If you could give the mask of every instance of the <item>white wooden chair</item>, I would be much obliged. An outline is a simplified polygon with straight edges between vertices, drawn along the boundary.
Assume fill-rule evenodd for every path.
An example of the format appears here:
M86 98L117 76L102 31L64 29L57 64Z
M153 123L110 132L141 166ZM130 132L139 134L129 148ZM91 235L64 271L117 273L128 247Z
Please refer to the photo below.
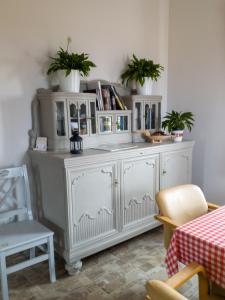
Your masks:
M54 251L53 240L53 232L34 220L31 209L30 192L26 165L20 167L0 170L0 271L2 299L9 300L8 291L7 275L46 260L49 261L50 282L56 282L55 271ZM6 257L25 250L30 250L30 258L25 261L9 267L6 266ZM35 257L35 247L40 246L46 244L47 246L47 252L39 256Z

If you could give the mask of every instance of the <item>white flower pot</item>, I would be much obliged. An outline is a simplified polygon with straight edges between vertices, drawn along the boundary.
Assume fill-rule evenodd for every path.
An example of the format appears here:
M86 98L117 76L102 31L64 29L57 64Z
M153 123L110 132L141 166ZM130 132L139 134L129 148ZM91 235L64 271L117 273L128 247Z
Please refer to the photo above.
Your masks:
M59 70L58 73L59 82L61 91L66 92L77 92L77 94L80 90L80 74L78 70L71 70L71 72L67 77L66 75L66 71L64 70Z
M142 87L138 81L137 84L137 93L140 95L152 95L152 91L153 81L150 77L145 77L145 81Z
M183 138L183 132L185 131L181 130L173 130L172 133L172 137L174 142L182 142Z

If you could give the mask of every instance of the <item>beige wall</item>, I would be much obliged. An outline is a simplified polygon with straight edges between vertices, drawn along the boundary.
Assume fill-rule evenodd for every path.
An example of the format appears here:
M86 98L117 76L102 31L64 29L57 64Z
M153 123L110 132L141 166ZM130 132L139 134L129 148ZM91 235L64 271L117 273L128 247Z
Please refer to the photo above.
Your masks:
M66 39L69 35L72 39L72 50L90 53L90 58L99 66L91 72L90 78L100 78L117 81L128 57L134 52L139 56L143 56L151 58L167 67L168 45L168 7L169 0L71 0L0 0L0 139L0 166L5 166L19 164L23 158L28 147L28 131L31 127L31 102L35 94L35 90L40 87L47 87L46 69L49 55L53 55L58 47L66 45ZM155 92L163 95L166 104L167 83L166 70L161 80L155 87Z
M225 204L225 165L224 161L225 145L224 129L225 111L225 0L171 0L170 13L169 48L168 103L169 109L184 110L190 110L195 114L196 122L192 134L187 136L194 139L196 143L194 154L193 173L193 182L203 187L209 200Z

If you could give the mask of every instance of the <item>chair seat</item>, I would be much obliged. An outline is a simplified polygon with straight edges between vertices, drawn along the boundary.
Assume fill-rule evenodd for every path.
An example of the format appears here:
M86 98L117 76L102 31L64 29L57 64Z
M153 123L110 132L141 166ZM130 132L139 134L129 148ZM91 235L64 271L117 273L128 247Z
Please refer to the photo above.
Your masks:
M27 220L23 221L0 225L0 253L13 248L16 247L24 245L28 243L34 242L42 238L48 237L52 235L54 233L41 224L33 220Z

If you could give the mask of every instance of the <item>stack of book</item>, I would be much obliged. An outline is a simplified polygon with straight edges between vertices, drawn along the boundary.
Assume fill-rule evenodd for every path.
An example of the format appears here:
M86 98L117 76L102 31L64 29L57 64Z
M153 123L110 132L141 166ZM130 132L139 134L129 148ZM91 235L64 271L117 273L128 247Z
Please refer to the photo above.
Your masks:
M125 105L123 101L117 92L115 87L111 84L105 83L101 83L101 81L97 81L96 86L95 88L91 89L87 89L83 92L90 93L96 93L96 104L97 108L99 111L116 110L127 110L127 108Z

